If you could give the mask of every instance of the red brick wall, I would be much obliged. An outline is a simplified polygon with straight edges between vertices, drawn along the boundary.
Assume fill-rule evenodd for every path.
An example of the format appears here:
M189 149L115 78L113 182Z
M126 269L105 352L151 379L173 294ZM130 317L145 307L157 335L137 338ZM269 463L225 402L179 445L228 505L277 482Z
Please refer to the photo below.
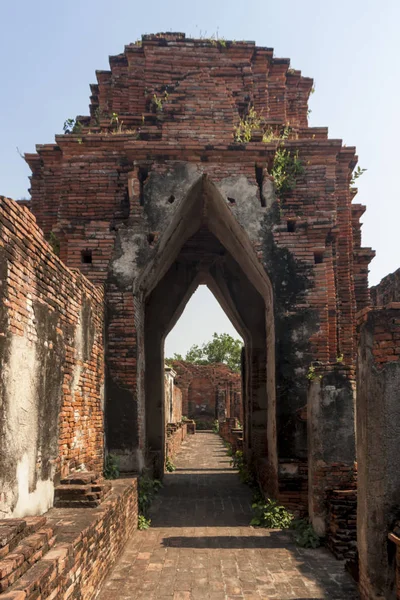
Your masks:
M186 423L182 423L174 427L167 427L166 448L166 456L172 459L179 451L182 443L185 439L188 432L188 428Z
M241 394L241 378L240 374L233 372L225 364L197 365L183 361L174 361L173 366L177 373L176 384L182 391L182 410L184 415L195 420L212 422L216 417L216 405L218 394L225 398L226 417L235 416L243 423L243 410Z
M69 471L80 468L103 471L103 411L102 407L103 387L103 291L92 284L80 273L73 273L53 253L28 209L7 198L0 197L0 257L2 276L0 317L1 325L0 369L8 376L3 393L3 409L6 413L3 423L6 438L2 441L0 463L8 471L5 481L12 479L22 456L27 452L29 456L29 480L52 480L56 472L66 475ZM4 484L2 501L11 509L19 499ZM16 404L19 413L16 421L10 417L11 405L7 410L7 403ZM30 401L28 423L23 417L26 400ZM20 353L17 366L13 363L14 347ZM17 382L18 397L13 398L14 382Z

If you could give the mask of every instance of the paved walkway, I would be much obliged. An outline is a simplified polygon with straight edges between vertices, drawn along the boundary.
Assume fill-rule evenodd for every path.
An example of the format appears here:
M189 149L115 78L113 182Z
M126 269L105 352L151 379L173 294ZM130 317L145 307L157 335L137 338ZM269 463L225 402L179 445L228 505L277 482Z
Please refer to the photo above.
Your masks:
M248 526L251 517L250 494L248 487L240 483L238 476L232 469L220 438L213 433L200 432L188 437L175 461L178 470L165 476L164 486L153 506L152 526L149 530L135 533L99 595L99 600L210 600L325 599L350 600L358 597L351 579L344 570L343 563L339 562L324 548L312 550L296 548L288 531L257 529Z

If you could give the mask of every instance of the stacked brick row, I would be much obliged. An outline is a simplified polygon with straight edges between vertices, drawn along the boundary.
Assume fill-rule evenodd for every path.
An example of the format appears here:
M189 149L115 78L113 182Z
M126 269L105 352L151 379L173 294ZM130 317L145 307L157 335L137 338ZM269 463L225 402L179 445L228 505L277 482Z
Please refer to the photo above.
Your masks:
M185 38L184 34L173 35L161 34L143 36L141 44L129 44L122 55L110 57L110 71L97 71L98 84L92 86L90 127L109 126L111 114L115 113L129 128L137 128L142 134L154 136L156 130L164 138L188 136L192 139L205 140L209 143L215 140L232 141L232 121L236 124L249 103L249 97L253 97L255 109L273 123L289 123L296 128L307 126L307 102L312 86L312 80L301 76L300 72L289 68L291 62L287 59L275 59L271 48L256 47L254 42L218 42L211 40L194 40ZM214 122L214 128L203 127ZM156 105L157 101L162 102L162 109Z
M358 313L358 326L361 327L363 323L368 322L372 328L373 334L371 349L374 359L374 363L379 369L388 363L400 361L400 301L396 302L391 302L385 306L377 306L372 309L366 308Z
M187 424L183 422L184 423L178 424L170 424L167 426L166 447L166 456L172 459L179 451L183 441L185 440L188 433L188 429Z
M36 600L40 599L75 600L91 600L96 597L103 581L137 526L138 511L137 504L137 480L121 480L114 483L114 490L108 501L93 511L51 509L46 515L47 519L39 519L34 527L37 531L28 537L20 539L21 533L17 533L10 541L17 540L18 545L12 549L3 562L10 562L20 548L24 556L29 556L28 549L33 545L37 551L27 559L30 563L28 569L22 569L17 579L0 597L5 600ZM25 519L26 525L22 533L24 535L32 530L32 519ZM11 521L7 520L5 524L10 529ZM2 524L0 520L0 532L2 535ZM50 533L52 537L46 542ZM55 531L56 539L52 536Z
M328 516L329 521L327 529L327 546L338 559L355 559L357 550L357 494L356 490L333 490L329 496L328 502L329 509Z
M287 509L302 516L308 513L308 466L306 461L292 461L288 463L281 458L279 466L279 494L278 499Z
M58 429L59 450L57 460L57 469L65 476L69 471L83 466L98 472L103 470L103 412L102 408L103 364L103 294L101 289L95 287L80 273L72 273L52 251L29 210L6 198L0 196L0 250L4 272L2 277L5 310L3 335L5 340L14 335L26 338L28 343L38 348L44 344L47 364L52 365L61 372L61 388L45 391L53 397L37 399L43 405L55 405L60 395L60 407ZM46 325L48 318L53 325Z
M375 306L385 306L393 302L400 302L400 269L397 269L396 271L384 277L378 285L371 287L370 291L372 304Z
M52 528L46 526L46 518L42 517L32 517L24 519L14 519L0 520L0 597L34 565L54 546L55 540L54 532Z
M207 404L207 416L210 415L210 423L215 419L218 394L223 397L227 417L236 417L243 422L243 409L241 401L241 375L232 371L226 364L197 365L183 361L173 361L173 367L177 374L175 384L182 390L182 411L184 415L193 418L201 419L201 413L196 413L196 406Z

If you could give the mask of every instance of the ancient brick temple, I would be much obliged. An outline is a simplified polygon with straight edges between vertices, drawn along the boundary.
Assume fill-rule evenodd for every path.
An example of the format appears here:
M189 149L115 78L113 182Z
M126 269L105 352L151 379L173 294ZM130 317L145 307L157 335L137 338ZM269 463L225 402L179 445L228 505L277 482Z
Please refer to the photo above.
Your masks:
M351 182L357 159L354 148L328 137L328 129L308 127L308 100L314 82L290 67L290 60L274 58L272 49L244 42L186 39L183 34L143 35L142 42L126 46L122 54L110 58L110 71L97 71L97 83L91 85L90 116L78 116L72 130L25 156L32 170L30 203L16 203L2 197L0 213L1 324L0 357L3 402L0 411L1 428L1 514L23 516L42 512L52 505L53 485L77 470L101 471L104 449L119 457L122 472L138 472L147 462L160 474L164 466L165 438L164 340L180 316L190 296L200 284L207 284L245 341L242 365L241 408L244 450L265 492L307 511L318 533L325 533L328 519L327 499L333 490L353 490L356 482L354 409L356 382L356 313L369 309L368 266L374 252L361 246L360 218L366 207L352 202L356 191ZM30 425L23 428L15 407L32 411Z
M211 428L215 420L222 421L229 417L233 417L243 421L243 406L241 392L241 375L232 371L226 364L198 365L183 361L173 361L173 367L176 373L175 384L181 391L182 397L182 414L196 421L197 425L203 425Z

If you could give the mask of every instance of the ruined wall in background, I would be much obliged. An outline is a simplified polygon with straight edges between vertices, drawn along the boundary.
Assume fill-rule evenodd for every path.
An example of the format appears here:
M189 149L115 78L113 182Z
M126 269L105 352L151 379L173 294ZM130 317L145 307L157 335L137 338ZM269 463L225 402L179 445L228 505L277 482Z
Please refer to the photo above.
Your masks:
M103 294L80 273L72 273L53 252L28 209L7 198L0 197L0 484L0 517L44 513L53 503L54 480L72 470L83 468L98 471L103 470Z
M389 274L381 280L379 284L370 288L370 293L372 305L377 306L384 306L392 302L400 302L400 268L394 272Z
M171 367L165 366L165 420L166 424L171 423L180 423L182 420L182 391L175 384L176 372Z
M198 365L183 361L173 361L173 367L177 374L175 382L182 392L182 411L184 415L199 422L207 423L211 426L213 421L217 418L236 417L243 423L243 410L241 388L241 375L232 371L226 364Z

